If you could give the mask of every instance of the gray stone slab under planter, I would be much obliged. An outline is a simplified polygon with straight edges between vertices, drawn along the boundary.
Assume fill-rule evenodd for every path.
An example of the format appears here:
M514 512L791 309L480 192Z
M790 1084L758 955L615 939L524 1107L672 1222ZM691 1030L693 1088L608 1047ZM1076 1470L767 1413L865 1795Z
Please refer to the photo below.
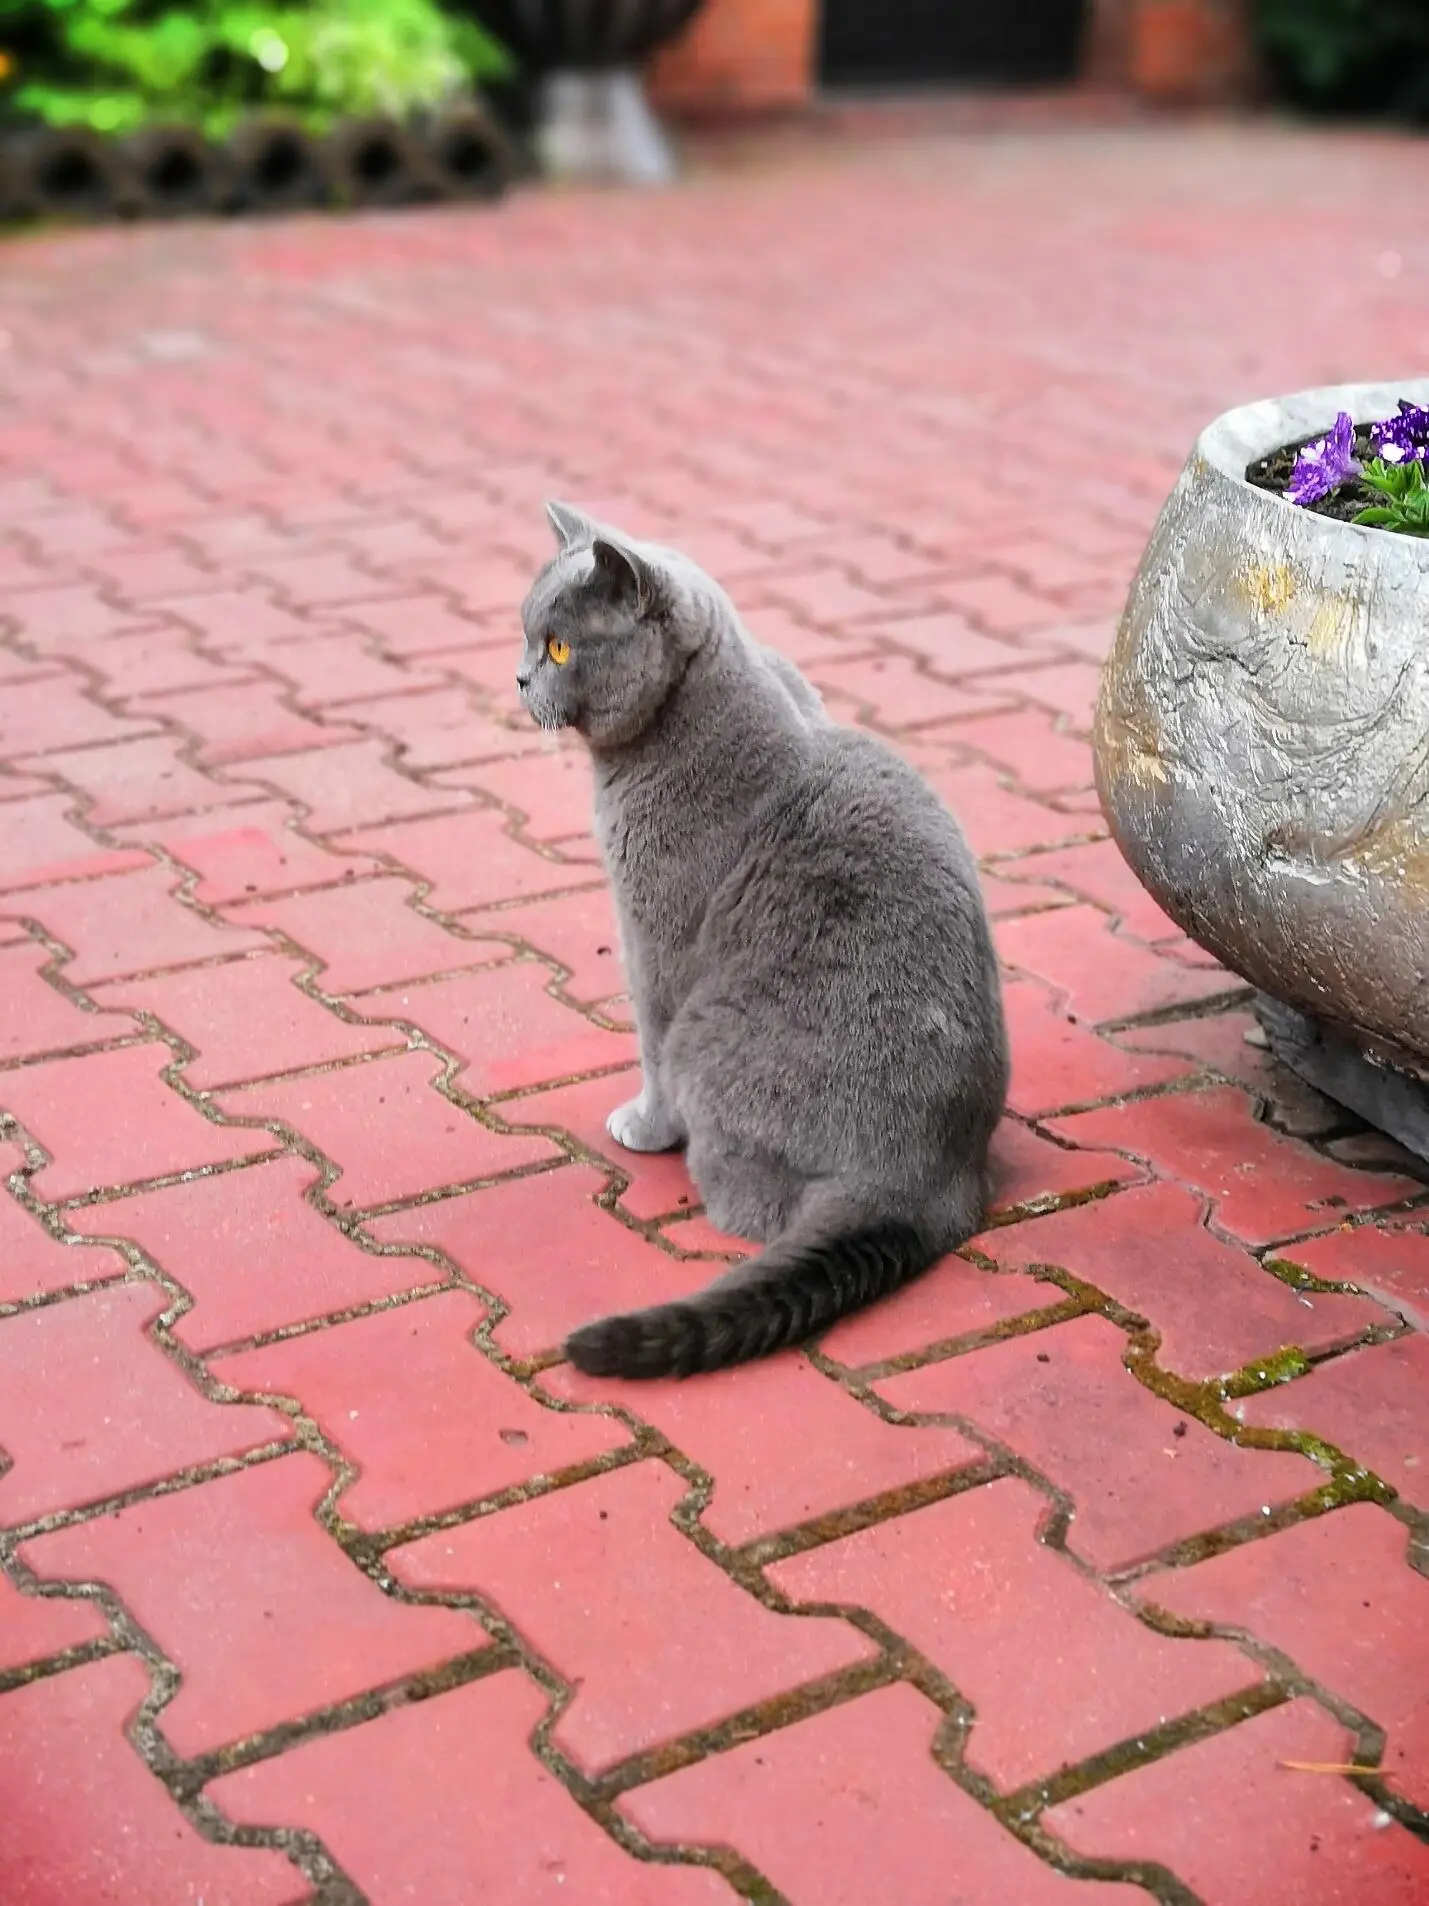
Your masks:
M1181 928L1262 992L1303 1015L1311 1026L1267 1015L1275 1049L1314 1083L1412 1144L1418 1127L1404 1108L1424 1092L1429 1070L1429 539L1348 524L1298 507L1245 481L1246 467L1276 449L1329 429L1340 410L1363 422L1393 415L1399 397L1429 405L1429 379L1315 390L1230 411L1205 430L1162 514L1142 561L1103 680L1094 733L1098 787L1114 838L1140 880ZM1386 1088L1394 1125L1365 1107L1378 1084ZM1348 1052L1371 1070L1347 1088Z

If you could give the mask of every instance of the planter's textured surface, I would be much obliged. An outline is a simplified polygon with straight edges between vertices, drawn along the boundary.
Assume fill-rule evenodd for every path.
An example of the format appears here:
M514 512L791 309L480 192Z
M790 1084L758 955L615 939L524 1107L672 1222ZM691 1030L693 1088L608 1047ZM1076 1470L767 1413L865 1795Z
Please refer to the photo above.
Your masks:
M1245 483L1246 464L1331 423L1340 409L1361 421L1392 413L1399 395L1429 403L1429 379L1323 390L1231 411L1205 432L1158 523L1135 584L1104 679L1096 730L1098 786L1117 842L1142 882L1180 926L1253 983L1297 1006L1429 1056L1429 541L1336 523Z

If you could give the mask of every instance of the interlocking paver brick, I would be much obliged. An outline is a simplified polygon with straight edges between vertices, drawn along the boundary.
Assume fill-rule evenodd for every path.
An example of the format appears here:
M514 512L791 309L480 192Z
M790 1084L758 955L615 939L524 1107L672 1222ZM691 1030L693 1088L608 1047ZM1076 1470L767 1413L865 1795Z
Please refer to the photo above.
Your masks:
M280 932L320 963L318 981L323 991L335 996L356 993L509 957L512 949L500 939L484 937L479 924L472 933L452 930L413 908L414 888L409 881L392 877L362 881L272 900L260 900L234 909L233 919Z
M338 1510L346 1520L366 1529L389 1528L489 1496L589 1461L629 1442L629 1432L612 1416L546 1409L472 1346L470 1337L487 1312L468 1292L451 1291L225 1359L216 1368L223 1381L241 1390L293 1397L358 1467L358 1477L339 1497Z
M501 908L499 915L476 913L471 919L478 932L485 926L523 944L567 971L561 990L578 1005L585 1007L613 1001L626 987L616 916L609 889L602 884L559 896Z
M442 912L455 913L591 884L592 870L551 861L513 839L507 831L508 817L498 809L472 808L461 811L343 834L343 847L384 855L429 884L428 902ZM432 789L433 807L470 798L455 791L444 795Z
M1014 792L987 764L941 757L930 750L914 752L910 758L956 812L975 855L1007 856L1083 836L1102 825L1085 817L1064 813Z
M1088 1193L1113 1185L1131 1182L1141 1175L1130 1162L1109 1153L1097 1153L1059 1145L1009 1116L996 1130L990 1150L992 1210L1002 1215L1018 1210L1038 1211L1051 1199L1084 1197Z
M495 1340L512 1355L529 1356L557 1345L573 1327L604 1311L640 1306L688 1294L710 1281L712 1266L674 1259L593 1202L608 1184L606 1172L581 1164L552 1177L547 1174L516 1178L469 1194L420 1205L374 1220L363 1228L388 1244L424 1245L440 1249L473 1281L503 1298L512 1310L494 1329ZM559 1232L551 1231L550 1216L558 1197L562 1214Z
M1246 1898L1248 1849L1259 1874L1270 1875L1283 1900L1388 1906L1417 1906L1429 1889L1429 1846L1376 1812L1375 1804L1344 1780L1286 1768L1285 1762L1338 1765L1352 1759L1353 1738L1325 1710L1299 1699L1062 1804L1043 1816L1045 1825L1086 1856L1157 1861L1169 1868L1207 1906L1240 1906Z
M147 621L149 616L118 606L93 585L81 584L0 596L0 619L10 619L22 641L43 653L61 652L76 639L97 642Z
M761 581L761 591L768 598L819 625L837 629L888 617L891 605L888 593L871 590L835 565L826 562L816 566L793 568L780 567ZM926 606L928 591L921 591Z
M872 1693L703 1761L624 1796L618 1810L655 1842L736 1846L787 1899L802 1906L852 1906L888 1897L905 1906L943 1906L951 1898L982 1906L1008 1900L1027 1906L1137 1906L1147 1897L1135 1887L1074 1881L1041 1861L952 1782L931 1756L942 1713L912 1687L902 1683Z
M1297 1525L1184 1570L1152 1576L1139 1590L1141 1598L1185 1618L1243 1632L1291 1657L1303 1672L1384 1729L1387 1737L1382 1762L1398 1795L1423 1809L1429 1801L1429 1687L1422 1672L1422 1639L1429 1614L1429 1579L1406 1565L1406 1529L1376 1505L1357 1504Z
M465 784L452 772L458 765L489 762L542 751L542 738L532 730L525 732L497 720L478 706L471 689L455 684L429 687L430 674L422 675L416 690L339 708L343 716L379 732L398 748L400 764L409 771L432 776L434 786ZM431 667L446 663L442 656Z
M1014 859L979 868L979 878L990 919L996 920L1024 913L1058 908L1073 904L1070 896L1053 887L1022 879L1019 870L1023 863Z
M0 1319L0 1347L7 1379L0 1393L0 1445L10 1452L14 1464L0 1480L0 1520L12 1525L119 1495L187 1469L287 1439L290 1425L280 1413L258 1406L225 1407L209 1402L147 1336L145 1327L165 1308L165 1296L151 1285L125 1283Z
M940 583L938 594L954 608L970 617L975 624L997 635L1020 636L1045 630L1064 618L1064 613L1045 594L1026 588L1008 576L990 574L947 580Z
M161 1906L295 1906L311 1897L311 1889L281 1851L214 1845L193 1827L126 1737L125 1724L149 1690L150 1674L137 1658L125 1654L36 1682L0 1698L0 1760L6 1768L6 1832L0 1839L0 1891L9 1906L46 1906L59 1901L124 1901Z
M1017 679L1020 692L1030 700L1066 716L1075 730L1090 734L1093 724L1101 670L1095 663L1079 661L1029 669Z
M998 921L994 936L1002 961L1015 970L1029 974L1065 996L1068 1017L1091 1024L1114 1023L1155 1011L1233 995L1242 989L1240 980L1218 968L1194 967L1115 933L1105 914L1090 907L1075 906ZM1016 872L1036 863L1018 861Z
M1109 1035L1115 1045L1129 1051L1179 1055L1246 1087L1275 1105L1277 1125L1286 1126L1286 1108L1295 1100L1294 1132L1303 1137L1344 1127L1344 1114L1273 1058L1254 1014L1247 1006L1233 1008L1147 1026L1126 1027Z
M903 616L859 633L874 635L901 651L917 656L937 675L951 682L963 682L967 677L998 676L1026 669L1029 658L1027 651L974 628L964 616L946 611ZM1016 693L1016 683L1010 675L1007 681L977 681L976 688L966 692L995 697ZM949 714L967 712L970 703L955 704L950 698L945 711Z
M196 1090L208 1090L407 1045L406 1037L394 1029L371 1024L351 1025L293 984L308 963L269 953L132 980L112 982L95 989L100 1005L152 1015L162 1026L195 1048L195 1056L184 1063L183 1078Z
M609 1112L639 1089L639 1074L633 1071L605 1076L501 1101L498 1108L501 1118L512 1126L554 1128L573 1137L587 1153L606 1160L629 1181L620 1198L621 1207L640 1221L662 1217L700 1202L681 1153L628 1154L609 1136L604 1123Z
M714 1494L701 1519L722 1541L735 1545L847 1508L852 1504L965 1466L982 1458L982 1449L954 1430L939 1427L912 1429L888 1424L818 1372L806 1359L790 1353L741 1373L726 1372L699 1386L673 1381L635 1385L589 1379L564 1366L546 1375L542 1385L553 1394L573 1401L618 1404L660 1429L676 1447L714 1476ZM795 1421L808 1456L797 1468L768 1467L768 1450Z
M461 1060L461 1089L479 1097L562 1080L585 1073L627 1065L638 1055L632 1035L601 1028L551 995L551 970L531 960L518 958L493 966L390 989L365 992L353 1007L371 1020L395 1019L412 1023Z
M294 830L295 812L283 803L258 799L232 808L211 809L202 814L148 824L132 831L137 838L160 847L183 867L198 876L191 895L200 906L218 908L254 895L283 894L359 877L379 869L373 858L319 845Z
M1320 1364L1296 1382L1246 1399L1241 1412L1246 1423L1269 1428L1307 1431L1337 1446L1393 1485L1406 1504L1429 1508L1429 1417L1424 1406L1429 1394L1429 1339L1416 1333Z
M292 535L269 516L256 510L201 516L185 522L181 534L183 541L196 549L209 562L221 565L270 553L291 553L294 547Z
M1237 1447L1144 1389L1121 1362L1125 1337L1100 1316L1088 1316L877 1382L878 1393L901 1411L956 1414L1011 1448L1073 1499L1074 1513L1066 1538L1068 1548L1102 1570L1125 1568L1183 1539L1307 1494L1324 1474L1300 1455Z
M457 784L475 789L514 811L519 817L519 831L529 838L543 843L590 831L593 793L588 755L566 747L558 752L529 753L514 759L487 763L464 774L442 776L443 785Z
M990 760L994 765L1013 775L1030 794L1043 795L1091 787L1093 775L1092 754L1086 741L1059 728L1058 719L1037 708L1024 708L1009 712L985 714L951 724L945 730L946 737ZM1068 851L1078 854L1093 851L1093 845Z
M987 1271L956 1255L945 1258L924 1276L883 1303L845 1319L820 1341L825 1356L854 1369L968 1337L1064 1302L1064 1294L1056 1285L1019 1274ZM992 1240L979 1239L979 1250L988 1250Z
M182 876L144 857L141 867L108 878L67 882L29 891L12 907L37 921L48 934L71 950L73 956L60 968L65 982L82 988L111 979L266 948L264 936L244 928L212 920L177 897Z
M1157 1182L1001 1230L982 1240L980 1247L1003 1266L1058 1265L1148 1320L1161 1337L1157 1360L1165 1369L1197 1381L1250 1366L1292 1345L1317 1354L1352 1343L1372 1327L1390 1320L1371 1299L1345 1294L1296 1291L1264 1269L1250 1253L1216 1237L1203 1225L1204 1201L1180 1186Z
M1077 895L1106 909L1117 919L1122 935L1152 943L1178 940L1181 932L1139 883L1113 841L1108 839L1038 854L1017 866L1016 875L1061 883ZM957 734L975 746L982 745L975 737L983 731L969 726Z
M214 569L198 563L178 549L157 546L147 549L95 552L88 556L86 566L121 601L140 604L171 597L199 594L212 589L216 579Z
M496 1177L559 1154L552 1142L529 1132L506 1135L485 1127L468 1108L435 1090L444 1063L426 1051L410 1050L316 1074L223 1091L216 1102L232 1117L281 1122L310 1142L338 1167L340 1175L330 1194L343 1209L363 1208L421 1196L446 1187Z
M400 593L400 588L338 552L315 552L283 557L264 555L254 558L249 567L264 585L273 587L285 601L306 608L361 602L369 597Z
M450 600L441 594L424 593L377 601L367 601L344 613L344 621L377 638L388 654L405 657L437 653L471 645L477 627L472 617L455 608Z
M837 134L701 152L697 192L521 195L498 214L187 228L179 247L141 232L41 233L0 276L9 481L0 490L0 1091L31 1094L63 1209L34 1203L23 1126L0 1126L0 1302L69 1311L130 1278L173 1322L115 1341L130 1378L282 1363L354 1468L345 1502L366 1524L466 1489L510 1395L532 1440L494 1445L491 1478L535 1474L541 1436L671 1435L711 1492L694 1545L646 1505L656 1559L580 1581L506 1494L452 1511L509 1545L515 1632L543 1572L579 1589L609 1708L660 1719L648 1627L691 1583L799 1646L831 1630L742 1601L734 1583L776 1553L811 1570L967 1526L964 1546L881 1573L868 1592L924 1599L959 1647L937 1586L980 1560L1019 1646L972 1734L1006 1724L1034 1770L1138 1685L1115 1634L1186 1671L1214 1648L1156 1639L1089 1587L1080 1558L1166 1572L1229 1516L1231 1541L1264 1533L1262 1510L1324 1485L1320 1464L1230 1442L1302 1413L1419 1504L1419 1335L1429 1323L1429 1248L1420 1175L1255 1046L1246 990L1157 910L1110 843L1087 772L1098 673L1157 509L1198 430L1248 387L1289 389L1424 351L1423 296L1405 240L1424 197L1398 145L1302 132L1072 127L1047 103L1016 108L1052 137L899 123L866 107ZM540 734L516 694L520 599L554 546L541 503L553 494L705 559L756 632L823 682L831 716L881 726L962 813L1009 966L1014 1108L994 1139L994 1214L962 1255L829 1332L821 1349L574 1416L529 1400L586 1383L553 1359L572 1324L695 1289L747 1248L709 1223L681 1158L624 1154L603 1122L636 1085L616 927L593 841L583 753ZM240 1777L280 1801L260 1818L332 1832L363 1896L733 1897L710 1872L634 1861L526 1744L550 1696L516 1670L484 1681L475 1684L278 1752ZM936 1765L932 1709L846 1684L819 1723L767 1708L769 1732L622 1802L713 1784L703 1836L730 1841L790 1900L1096 1897L1024 1849ZM1339 1803L1359 1836L1400 1841L1335 1776L1256 1770L1257 1813L1222 1804L1257 1721L1085 1795L1110 1809L1147 1788L1170 1861L1203 1901L1316 1891L1369 1906L1378 1881L1331 1859ZM124 1906L218 1891L167 1794L118 1732L137 1695L104 1725L175 1837L143 1831L137 1867L103 1794L26 1886L51 1906L93 1892L62 1864L71 1845L106 1842ZM1031 1521L978 1522L1023 1485L973 1489L926 1469L997 1432L1073 1509L1069 1556L1036 1545ZM187 1489L181 1580L232 1566L230 1683L268 1603L207 1482ZM295 1515L294 1597L346 1569L315 1471ZM1297 1344L1314 1372L1210 1410L1183 1388ZM906 1422L884 1399L895 1383L975 1389L967 1415ZM1402 259L1370 297L1329 299L1353 209L1353 250ZM85 1043L135 1001L168 1002L175 1053L143 1033ZM42 1399L52 1454L91 1422L65 1391ZM470 1063L447 1097L433 1055L388 1045L407 1030ZM1327 1650L1351 1618L1327 1587L1303 1620ZM1326 1293L1255 1263L1261 1247L1358 1290ZM1037 1620L1039 1587L1072 1583L1084 1616ZM1374 1604L1357 1631L1399 1660L1395 1609ZM1262 1828L1292 1787L1305 1841ZM718 1621L701 1646L723 1673L742 1644ZM610 283L644 285L658 260L658 296L609 300ZM1256 1544L1270 1589L1287 1529ZM235 1133L190 1081L253 1119ZM229 1139L257 1153L193 1165ZM989 1645L965 1679L1005 1672ZM304 1812L304 1765L329 1783ZM369 1684L358 1636L348 1686ZM721 1562L720 1534L756 1545Z
M459 607L476 617L491 612L509 612L519 603L530 585L531 567L473 544L438 558L430 558L412 567L419 580L432 584L453 598Z
M111 1251L85 1249L60 1241L4 1187L4 1180L21 1169L25 1158L19 1145L0 1143L0 1304L18 1303L47 1292L63 1290L75 1284L96 1282L121 1276L127 1268L123 1259Z
M395 771L388 761L389 745L380 738L345 741L311 752L252 758L232 768L231 780L258 780L300 806L306 826L314 833L332 833L459 807L472 799L462 791L425 787Z
M183 1684L160 1718L162 1732L181 1756L191 1756L443 1661L482 1649L486 1634L468 1614L453 1610L405 1606L388 1597L351 1562L313 1516L331 1480L326 1463L299 1451L34 1538L21 1546L21 1557L43 1580L104 1581L180 1670Z
M111 1002L99 1001L102 1011L85 1010L49 981L45 971L54 959L48 948L33 940L23 940L0 948L0 1062L12 1062L135 1034L135 1023L120 1011L111 1010Z
M312 748L319 749L354 737L354 727L342 721L317 722L286 705L277 683L255 680L170 693L157 700L130 701L129 707L158 714L196 739L197 757L206 768Z
M1367 1228L1344 1225L1325 1236L1297 1243L1277 1255L1323 1279L1356 1283L1421 1329L1429 1328L1429 1234L1410 1223L1386 1223Z
M1041 1117L1071 1106L1120 1097L1184 1076L1193 1069L1186 1062L1167 1057L1133 1055L1117 1048L1064 1016L1055 997L1033 982L1013 982L1004 987L1004 1003L1012 1054L1012 1073L1008 1097L1009 1107L1023 1117Z
M90 826L108 827L226 805L234 799L234 789L199 772L181 757L182 740L172 734L120 741L114 744L68 752L52 752L44 757L46 770L62 777L87 799L86 818Z
M1019 1478L1006 1478L881 1523L769 1567L768 1578L797 1602L859 1607L873 1612L938 1666L972 1705L975 1717L966 1752L968 1762L1005 1792L1135 1737L1175 1717L1254 1685L1261 1677L1257 1667L1229 1644L1167 1639L1143 1624L1035 1535L1048 1509L1047 1499Z
M1253 1246L1327 1227L1342 1213L1369 1211L1401 1203L1421 1189L1414 1181L1382 1172L1352 1170L1255 1121L1251 1101L1233 1088L1177 1093L1123 1107L1107 1107L1056 1121L1053 1130L1080 1146L1110 1145L1150 1161L1158 1170L1211 1195L1217 1226Z
M271 648L312 633L311 624L274 600L271 592L249 586L184 597L168 605L168 613L198 632L208 650L221 659L264 660Z
M151 865L151 856L139 850L103 847L69 818L76 805L72 794L48 793L7 800L3 826L0 830L0 894L18 894L31 887L58 880L77 880Z
M319 1182L319 1173L303 1158L281 1154L234 1173L188 1178L113 1203L70 1209L65 1215L69 1229L92 1238L115 1238L137 1245L194 1299L194 1307L172 1323L172 1335L195 1350L239 1341L442 1281L442 1272L421 1257L369 1251L319 1212L304 1195ZM46 1259L49 1277L67 1283L82 1273L76 1267L61 1280L59 1267ZM98 1263L110 1255L92 1250L84 1259Z
M159 1075L175 1058L168 1046L151 1043L50 1060L0 1075L0 1108L18 1120L51 1158L30 1180L37 1195L54 1202L251 1157L274 1150L275 1140L265 1131L222 1126L206 1118ZM123 1118L114 1117L115 1107L123 1107Z
M99 670L104 679L104 692L128 712L147 715L150 725L163 718L167 696L216 689L252 679L249 669L218 662L199 652L193 632L179 624L168 621L125 635L111 638L99 649L78 640L64 654Z
M852 1626L830 1619L801 1619L769 1611L704 1556L668 1519L688 1490L681 1478L663 1464L647 1460L560 1490L388 1552L387 1561L399 1580L415 1588L476 1591L496 1603L564 1678L580 1686L553 1730L553 1743L592 1772L870 1658L874 1647ZM638 1627L625 1598L625 1584L642 1583Z
M121 741L146 732L156 724L115 715L85 693L83 683L77 679L46 676L27 682L7 684L0 706L0 755L23 759L90 744Z
M6 1577L0 1574L0 1672L27 1666L108 1636L108 1625L99 1606L93 1601L52 1596L25 1595Z
M920 668L914 658L894 652L816 661L808 670L812 680L828 696L832 706L845 699L878 726L891 731L906 729L916 730L1000 705L995 693L982 687L973 688L946 681Z
M265 662L266 671L288 683L297 704L304 707L324 708L358 700L396 696L419 689L421 681L368 649L351 629L330 635L315 635L272 652ZM364 724L368 719L368 710L344 710L343 721Z
M620 1906L732 1906L736 1895L716 1873L694 1867L641 1863L622 1850L572 1799L529 1749L530 1736L546 1711L547 1700L529 1680L514 1671L487 1677L341 1733L311 1738L288 1754L229 1775L206 1790L229 1817L256 1825L280 1822L316 1831L346 1872L374 1900L417 1898L426 1906L470 1906L474 1898L543 1906L574 1900L620 1902ZM403 1803L393 1806L393 1768L402 1768ZM516 1819L522 1823L519 1835L505 1830Z
M515 680L516 657L512 650L510 629L505 629L498 640L489 630L458 650L443 650L414 663L422 673L442 678L447 684L464 684L461 693L479 703L487 719L484 724L463 719L456 741L462 753L448 753L447 760L473 759L510 750L497 747L498 735L504 731L530 740L530 720L521 704ZM443 713L435 708L423 725L432 748L454 745L443 735Z

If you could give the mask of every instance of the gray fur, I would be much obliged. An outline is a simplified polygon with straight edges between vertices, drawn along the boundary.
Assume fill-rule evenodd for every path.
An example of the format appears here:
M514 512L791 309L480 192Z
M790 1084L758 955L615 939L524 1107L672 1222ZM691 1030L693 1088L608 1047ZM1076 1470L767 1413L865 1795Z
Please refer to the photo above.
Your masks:
M585 1327L567 1347L581 1368L636 1377L711 1368L790 1343L915 1275L978 1228L985 1200L987 1147L1004 1105L1008 1065L997 969L973 860L955 820L921 777L874 737L830 723L816 692L790 662L753 642L722 590L687 558L593 524L566 505L548 506L562 549L538 577L522 611L526 646L518 677L525 706L545 729L572 727L587 741L594 768L596 829L613 887L640 1042L643 1089L607 1121L616 1141L636 1152L687 1146L688 1166L714 1224L772 1247L692 1300ZM549 641L570 643L565 667L548 658Z

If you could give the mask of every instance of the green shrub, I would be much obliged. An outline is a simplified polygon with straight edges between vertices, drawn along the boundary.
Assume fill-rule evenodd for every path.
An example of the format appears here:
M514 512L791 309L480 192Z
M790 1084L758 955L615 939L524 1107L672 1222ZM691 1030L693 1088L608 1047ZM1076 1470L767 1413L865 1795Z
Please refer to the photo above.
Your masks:
M433 0L313 0L313 4L264 6L249 0L196 0L188 6L165 6L144 0L0 0L0 46L14 49L13 107L53 125L85 124L103 132L127 132L151 122L185 122L221 138L239 118L256 111L281 110L319 131L344 115L383 114L399 118L440 105L478 83L506 78L510 63L503 49L471 21L448 17Z
M1288 102L1304 108L1357 115L1386 116L1429 122L1429 0L1255 0L1256 33L1270 76Z

